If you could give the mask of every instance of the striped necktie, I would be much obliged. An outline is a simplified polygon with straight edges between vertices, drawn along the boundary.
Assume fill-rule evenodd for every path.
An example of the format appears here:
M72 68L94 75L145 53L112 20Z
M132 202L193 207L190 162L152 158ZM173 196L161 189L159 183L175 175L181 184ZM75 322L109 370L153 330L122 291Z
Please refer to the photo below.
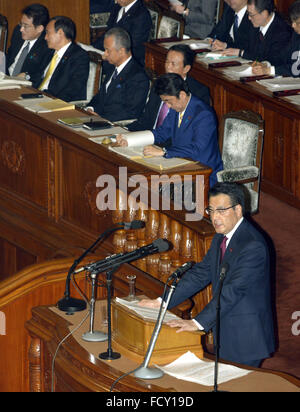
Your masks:
M226 251L226 241L229 239L225 236L224 236L220 245L221 252L220 261L221 263L223 259Z
M19 57L18 61L17 61L12 74L14 76L16 76L21 73L22 67L27 56L29 52L29 43L28 41L26 45L23 49Z
M40 86L39 85L39 90L43 90L44 86L50 78L52 75L56 67L56 62L57 64L58 55L56 51L53 56L47 71L43 80Z
M184 112L181 112L179 115L178 128L180 128L184 114Z

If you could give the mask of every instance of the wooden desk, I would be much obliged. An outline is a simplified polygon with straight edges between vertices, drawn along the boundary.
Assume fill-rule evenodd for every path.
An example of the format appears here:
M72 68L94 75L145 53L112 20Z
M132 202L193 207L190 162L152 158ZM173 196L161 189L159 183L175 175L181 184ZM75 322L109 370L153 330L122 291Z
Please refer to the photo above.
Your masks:
M231 80L224 75L221 69L215 70L208 69L203 63L196 61L191 72L192 76L209 87L219 122L227 112L242 110L251 110L260 114L265 122L265 128L262 175L262 181L261 190L295 207L300 208L300 186L299 182L300 170L299 154L300 150L300 111L299 106L294 105L279 98L273 98L271 93L256 83L243 84L238 81ZM163 46L150 43L146 47L146 66L160 74L164 72L164 64L167 51Z
M116 379L125 373L133 370L140 365L122 356L119 360L109 361L103 361L99 359L99 353L106 352L107 348L107 342L99 343L86 343L81 338L82 334L88 330L88 321L84 326L76 331L73 336L67 339L59 349L55 363L54 390L65 392L107 392ZM51 370L51 363L58 343L73 329L77 326L84 317L84 313L76 314L71 318L67 317L56 309L43 306L32 309L32 319L26 323L26 327L31 337L30 360L31 391L40 392L46 392L51 390L52 375ZM300 381L285 374L250 368L246 368L253 371L245 376L219 385L220 390L236 392L300 392ZM192 397L192 392L211 392L213 388L177 379L167 375L155 380L141 380L129 375L120 380L115 386L114 392L189 392ZM97 311L98 319L97 330L101 329L101 312Z
M64 278L74 259L92 244L100 234L117 222L141 219L146 222L145 228L134 231L118 231L101 245L96 251L106 256L115 252L130 251L150 243L159 238L167 238L174 246L170 252L150 256L129 266L137 276L137 286L139 290L159 296L162 290L158 285L177 267L189 260L200 261L208 250L214 231L210 223L204 220L200 222L186 222L183 211L135 210L129 201L130 191L126 195L117 189L117 208L112 211L101 211L97 209L96 198L100 189L96 187L97 178L104 174L118 177L119 166L127 166L128 176L140 174L148 178L159 173L110 152L107 148L92 142L85 135L57 123L57 118L83 114L75 111L50 113L39 115L26 110L13 103L25 89L0 91L0 235L0 311L5 313L10 330L6 338L1 336L0 345L2 355L0 369L6 371L7 382L0 381L0 390L27 390L27 377L22 368L27 346L22 327L32 307L45 304L54 304L63 296ZM196 296L194 310L200 310L211 299L211 289L207 288ZM203 175L206 183L204 197L207 193L210 170L200 165L193 166L190 173L194 176ZM67 265L59 275L55 271L57 258L70 258ZM119 288L129 290L124 280ZM51 260L47 268L41 264L47 260ZM189 172L171 170L182 175ZM37 264L33 268L25 269L31 264ZM121 210L126 200L128 207Z

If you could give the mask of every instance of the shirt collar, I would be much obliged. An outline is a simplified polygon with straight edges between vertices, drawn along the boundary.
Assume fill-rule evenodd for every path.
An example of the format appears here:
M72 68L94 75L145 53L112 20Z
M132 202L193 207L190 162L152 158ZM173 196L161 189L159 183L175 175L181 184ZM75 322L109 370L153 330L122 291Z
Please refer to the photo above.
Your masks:
M265 36L269 28L273 22L275 17L275 13L273 13L272 17L268 24L266 26L262 26L261 25L260 30L264 36Z
M240 11L235 14L238 15L239 21L240 24L241 22L242 21L247 10L247 6L246 6L244 7L240 10Z
M71 42L68 43L60 49L57 52L58 57L61 58L62 58L68 48L71 44Z
M236 224L232 230L228 233L226 234L227 240L227 245L228 245L231 239L238 228L244 219L243 216Z
M125 13L129 12L127 11L139 0L135 0L134 2L128 5L123 9L125 9Z
M132 58L132 56L130 56L127 60L117 67L116 68L118 72L118 76L119 75L121 71L122 71Z

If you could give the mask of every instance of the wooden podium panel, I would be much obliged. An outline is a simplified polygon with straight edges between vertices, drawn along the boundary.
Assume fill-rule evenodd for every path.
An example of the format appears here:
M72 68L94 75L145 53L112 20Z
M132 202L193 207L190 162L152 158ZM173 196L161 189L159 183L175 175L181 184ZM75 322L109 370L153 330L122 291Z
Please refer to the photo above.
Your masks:
M112 301L112 337L115 349L138 363L142 363L146 354L152 334L154 328L155 322L146 320L129 309L115 301ZM176 333L176 329L163 324L150 360L149 365L156 364L162 365L172 362L180 356L188 351L194 352L199 358L203 358L203 350L201 342L201 337L205 333L197 332L188 332Z

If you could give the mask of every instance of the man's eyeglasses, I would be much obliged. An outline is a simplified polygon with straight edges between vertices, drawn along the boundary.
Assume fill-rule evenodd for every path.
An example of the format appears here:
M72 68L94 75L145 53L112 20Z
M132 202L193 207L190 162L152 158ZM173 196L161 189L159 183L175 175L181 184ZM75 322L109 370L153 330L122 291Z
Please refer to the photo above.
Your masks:
M248 13L248 17L252 19L254 17L259 14L261 14L259 12L257 13L252 14Z
M238 205L236 204L229 207L225 208L223 208L215 209L215 210L209 207L206 208L205 211L209 216L214 215L212 214L219 213L221 215L225 215L228 210L235 207L236 206Z
M28 30L30 28L35 26L29 24L23 23L19 23L19 27L25 29L23 30Z

